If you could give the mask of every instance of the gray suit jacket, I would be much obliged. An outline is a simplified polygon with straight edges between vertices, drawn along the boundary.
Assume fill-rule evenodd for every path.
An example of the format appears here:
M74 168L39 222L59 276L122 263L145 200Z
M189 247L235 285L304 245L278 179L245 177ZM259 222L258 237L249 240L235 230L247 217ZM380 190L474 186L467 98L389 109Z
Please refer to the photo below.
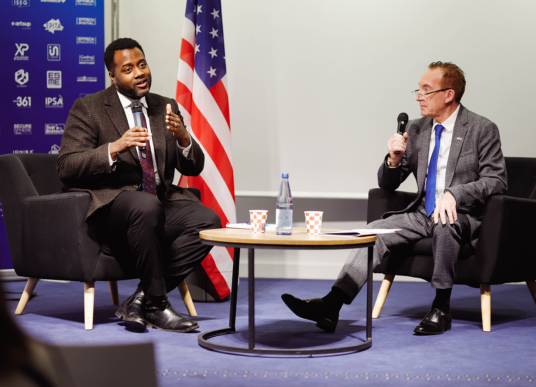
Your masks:
M142 171L136 146L119 155L117 162L110 166L108 152L108 144L117 140L129 129L127 118L114 87L110 87L104 90L77 100L71 108L62 139L59 157L57 163L57 171L66 191L86 191L91 194L92 200L87 214L87 218L98 209L112 202L120 192L138 190L142 181ZM174 100L150 93L146 97L158 172L161 180L165 187L165 197L169 200L187 200L200 202L190 191L172 185L176 168L183 175L195 176L200 174L204 166L204 154L196 141L192 138L192 147L187 159L179 150L176 141L171 132L166 129L165 120L166 104L171 104L173 112L180 115L177 104Z
M467 214L471 227L471 242L475 247L478 237L478 229L480 225L485 201L492 195L505 193L507 186L507 178L505 162L502 152L498 127L491 121L468 110L461 104L454 128L452 142L447 165L445 188L452 193L456 200L458 213ZM408 144L400 168L389 168L384 161L378 172L379 187L393 192L412 172L415 176L418 188L418 198L402 211L385 213L384 218L396 213L401 213L415 210L425 195L425 184L428 168L429 150L433 119L424 117L417 120L413 120L408 123Z

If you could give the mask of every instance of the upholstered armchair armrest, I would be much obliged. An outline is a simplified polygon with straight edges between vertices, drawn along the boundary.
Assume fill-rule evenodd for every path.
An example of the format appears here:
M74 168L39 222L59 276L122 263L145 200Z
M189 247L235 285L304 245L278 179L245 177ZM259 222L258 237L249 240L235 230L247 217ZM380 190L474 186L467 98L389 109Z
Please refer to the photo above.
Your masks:
M21 230L22 236L22 260L16 269L19 275L39 278L81 280L85 278L83 274L83 262L85 257L95 254L95 249L99 249L96 236L89 233L89 226L85 218L91 199L90 195L85 192L71 192L29 197L23 200L22 223L26 226Z
M480 268L480 282L489 284L524 281L536 279L536 244L534 240L536 236L536 200L501 195L491 196L486 204L476 249L475 257Z
M369 192L367 211L367 223L380 219L385 212L394 211L402 210L408 206L417 197L417 193L398 191L391 192L380 188L370 189Z

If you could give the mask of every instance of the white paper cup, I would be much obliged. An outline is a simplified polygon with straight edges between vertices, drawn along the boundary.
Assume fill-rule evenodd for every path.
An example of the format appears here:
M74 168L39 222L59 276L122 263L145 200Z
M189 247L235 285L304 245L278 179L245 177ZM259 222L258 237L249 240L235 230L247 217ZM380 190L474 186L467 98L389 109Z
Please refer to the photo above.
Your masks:
M321 230L322 219L323 213L322 211L305 211L305 220L307 232L307 234L312 235L316 235L320 234Z
M253 233L264 233L265 231L265 226L267 219L268 210L250 210L250 217L251 229Z

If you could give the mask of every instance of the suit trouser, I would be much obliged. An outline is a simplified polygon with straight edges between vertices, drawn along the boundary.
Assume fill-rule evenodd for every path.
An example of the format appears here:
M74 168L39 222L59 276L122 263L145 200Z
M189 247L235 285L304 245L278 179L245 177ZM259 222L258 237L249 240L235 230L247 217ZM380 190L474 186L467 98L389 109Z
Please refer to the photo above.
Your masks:
M118 195L113 202L102 210L98 216L99 237L104 251L119 259L128 261L135 265L136 272L146 293L156 296L163 296L178 286L208 254L212 247L202 244L198 234L202 230L222 227L218 216L213 210L192 201L169 201L161 196L157 197L141 191L125 191Z
M414 212L392 215L388 218L375 221L366 226L371 229L402 229L396 233L384 234L379 234L373 249L373 268L377 267L390 252L390 247L404 245L432 236L433 244L434 269L431 284L435 289L445 289L452 288L455 272L455 267L462 244L468 242L470 237L470 226L467 217L463 214L457 214L458 218L451 226L449 222L444 226L440 221L436 225L432 217L428 218L424 206L420 205ZM354 249L350 253L334 285L341 289L353 300L367 281L367 259L368 253L367 249Z

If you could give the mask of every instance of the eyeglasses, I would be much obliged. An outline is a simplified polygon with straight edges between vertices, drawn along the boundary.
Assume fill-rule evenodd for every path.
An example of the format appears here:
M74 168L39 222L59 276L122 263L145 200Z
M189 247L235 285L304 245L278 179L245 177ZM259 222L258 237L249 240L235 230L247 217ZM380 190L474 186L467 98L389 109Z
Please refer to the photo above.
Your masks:
M439 92L449 90L455 90L451 88L446 88L426 93L421 92L419 89L410 92L415 95L417 99L426 99L430 97L426 97L426 96Z

